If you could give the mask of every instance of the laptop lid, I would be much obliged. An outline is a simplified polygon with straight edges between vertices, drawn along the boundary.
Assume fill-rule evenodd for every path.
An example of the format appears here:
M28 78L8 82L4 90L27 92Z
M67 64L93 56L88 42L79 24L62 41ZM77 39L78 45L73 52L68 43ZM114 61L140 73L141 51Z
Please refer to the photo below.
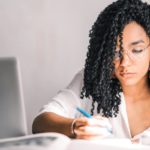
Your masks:
M16 58L0 58L0 138L6 138L11 137L22 136L27 134L27 127L25 115L25 111L23 97L22 90L21 79L18 61L17 60Z

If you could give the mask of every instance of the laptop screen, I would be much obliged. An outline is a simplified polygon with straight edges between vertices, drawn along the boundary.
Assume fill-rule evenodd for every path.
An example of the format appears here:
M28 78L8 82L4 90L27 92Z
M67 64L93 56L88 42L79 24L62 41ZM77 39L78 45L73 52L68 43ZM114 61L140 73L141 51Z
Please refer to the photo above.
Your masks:
M25 111L23 98L22 89L19 66L18 62L16 58L0 58L0 138L6 138L11 137L22 136L27 134L27 128L25 115Z

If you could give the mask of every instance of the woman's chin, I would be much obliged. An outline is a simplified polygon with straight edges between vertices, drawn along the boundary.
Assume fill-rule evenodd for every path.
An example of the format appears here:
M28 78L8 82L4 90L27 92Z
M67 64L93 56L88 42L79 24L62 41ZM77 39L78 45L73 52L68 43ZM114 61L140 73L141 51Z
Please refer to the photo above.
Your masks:
M137 85L137 81L136 81L133 79L124 79L126 80L122 80L120 81L122 86L133 86Z

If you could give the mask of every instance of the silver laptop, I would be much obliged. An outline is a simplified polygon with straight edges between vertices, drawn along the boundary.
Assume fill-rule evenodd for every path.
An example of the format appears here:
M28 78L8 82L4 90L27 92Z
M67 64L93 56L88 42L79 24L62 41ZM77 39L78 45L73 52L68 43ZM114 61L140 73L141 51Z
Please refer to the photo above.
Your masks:
M4 138L13 137L22 136L27 134L27 128L25 114L24 102L23 99L21 82L19 66L18 62L16 58L0 58L0 138Z

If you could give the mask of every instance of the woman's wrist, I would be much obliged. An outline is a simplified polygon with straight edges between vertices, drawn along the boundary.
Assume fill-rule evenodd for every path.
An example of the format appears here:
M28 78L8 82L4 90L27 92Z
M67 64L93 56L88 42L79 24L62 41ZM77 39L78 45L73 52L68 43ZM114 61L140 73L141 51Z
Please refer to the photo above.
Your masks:
M71 129L70 127L71 131L71 134L74 139L76 136L76 134L74 130L75 128L76 119L74 119L71 124Z

